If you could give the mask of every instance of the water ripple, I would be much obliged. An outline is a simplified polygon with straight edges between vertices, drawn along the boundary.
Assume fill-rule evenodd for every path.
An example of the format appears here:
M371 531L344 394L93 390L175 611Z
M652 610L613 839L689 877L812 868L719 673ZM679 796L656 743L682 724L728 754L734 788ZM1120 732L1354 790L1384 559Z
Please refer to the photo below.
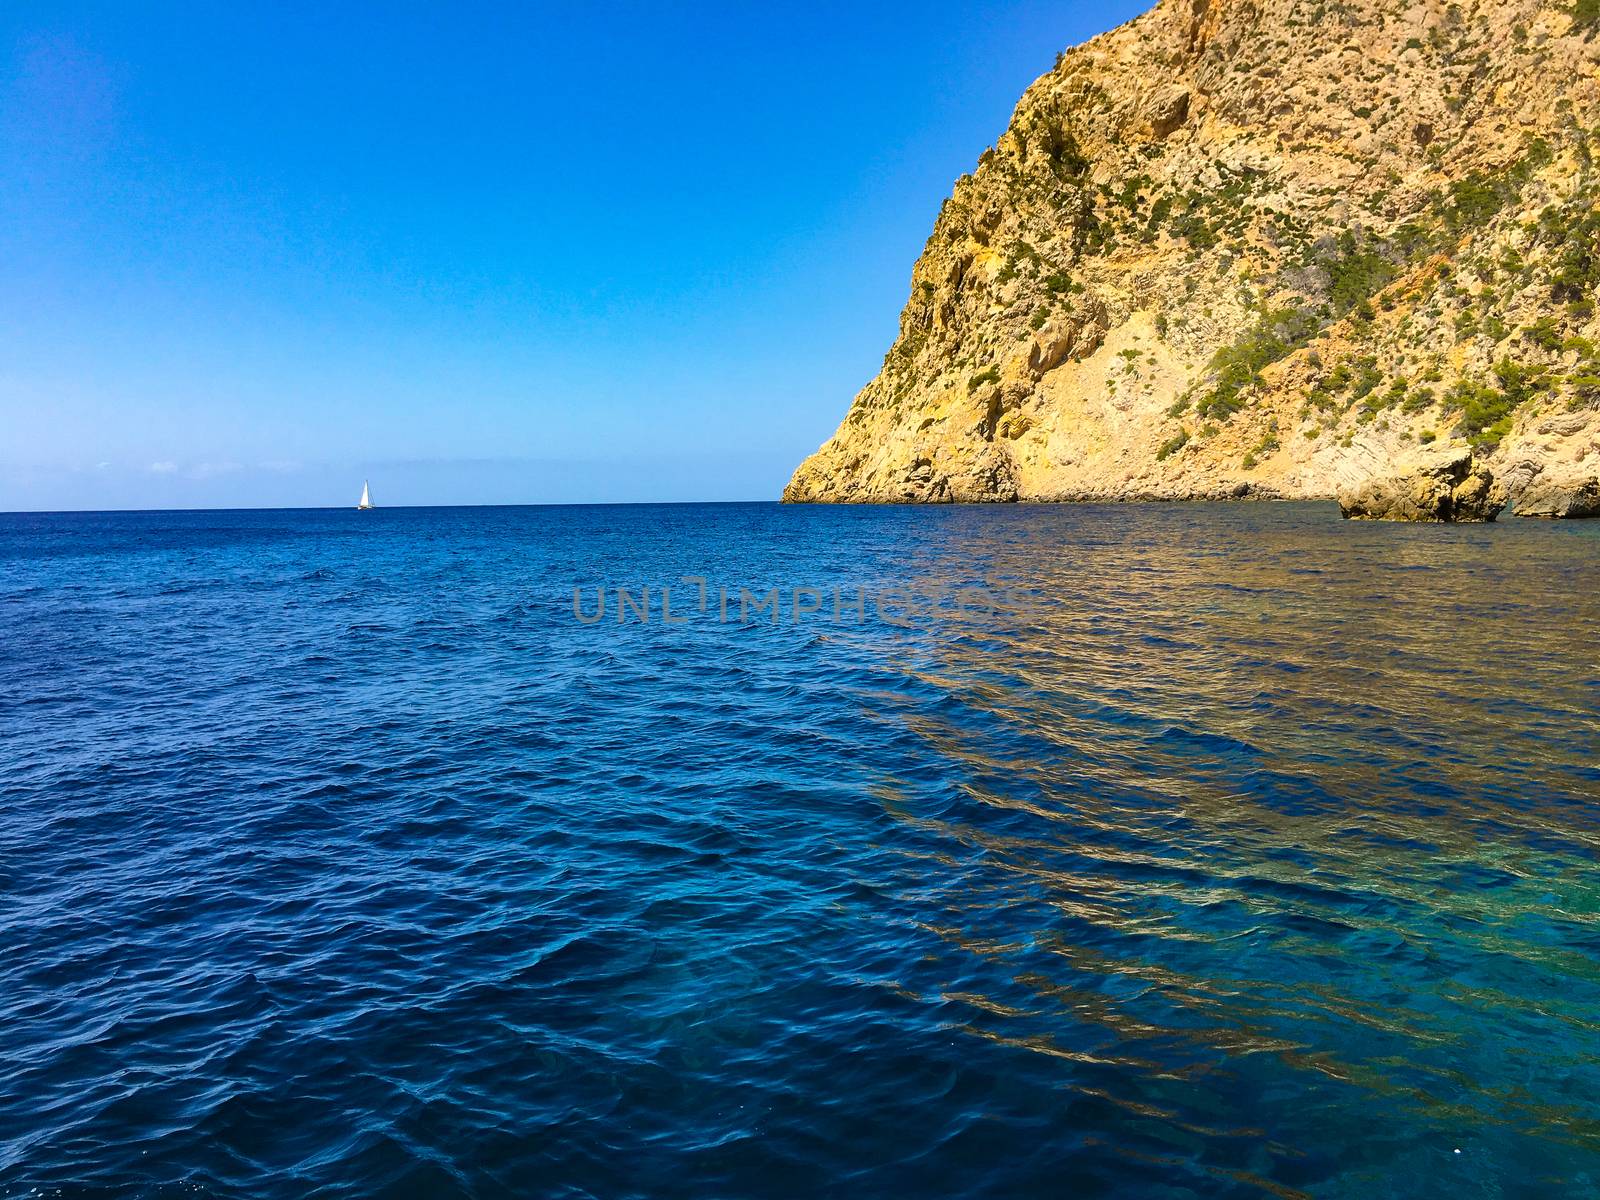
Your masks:
M1580 524L1452 530L1343 525L1323 505L818 510L756 506L0 516L0 1196L956 1196L1459 1197L1600 1194L1600 792L1599 529ZM915 623L579 624L570 589L669 583L687 574L739 585L1013 589L1039 601L1016 612L950 608Z

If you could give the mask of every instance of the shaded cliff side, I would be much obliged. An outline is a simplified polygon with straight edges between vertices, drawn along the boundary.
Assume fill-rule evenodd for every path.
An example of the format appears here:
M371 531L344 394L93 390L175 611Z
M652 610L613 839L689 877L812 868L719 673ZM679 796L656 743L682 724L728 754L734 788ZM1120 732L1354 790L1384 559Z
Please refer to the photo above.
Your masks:
M1600 134L1600 5L1516 0L1164 0L1142 17L1067 53L1024 94L1004 135L955 186L915 267L896 342L834 436L798 469L784 494L788 501L979 501L1330 495L1370 478L1424 444L1467 441L1516 496L1600 471L1600 219L1595 190Z

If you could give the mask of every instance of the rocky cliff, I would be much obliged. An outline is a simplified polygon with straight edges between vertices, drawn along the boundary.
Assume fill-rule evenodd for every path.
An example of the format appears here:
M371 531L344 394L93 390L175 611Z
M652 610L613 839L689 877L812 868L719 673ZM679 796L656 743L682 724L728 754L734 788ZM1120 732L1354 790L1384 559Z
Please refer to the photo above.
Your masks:
M832 438L797 470L784 495L790 501L977 501L1264 496L1321 497L1360 485L1431 443L1467 442L1513 495L1585 484L1600 468L1600 192L1600 0L1164 0L1142 17L1067 53L1024 94L1005 133L945 202L915 271L895 344Z

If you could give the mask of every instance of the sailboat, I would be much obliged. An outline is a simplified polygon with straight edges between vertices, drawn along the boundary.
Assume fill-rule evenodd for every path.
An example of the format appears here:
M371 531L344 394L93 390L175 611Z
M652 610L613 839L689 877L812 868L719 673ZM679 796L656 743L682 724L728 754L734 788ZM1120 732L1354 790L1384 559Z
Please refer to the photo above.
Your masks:
M364 480L362 493L359 502L357 506L358 510L371 510L373 507L370 497L368 482Z

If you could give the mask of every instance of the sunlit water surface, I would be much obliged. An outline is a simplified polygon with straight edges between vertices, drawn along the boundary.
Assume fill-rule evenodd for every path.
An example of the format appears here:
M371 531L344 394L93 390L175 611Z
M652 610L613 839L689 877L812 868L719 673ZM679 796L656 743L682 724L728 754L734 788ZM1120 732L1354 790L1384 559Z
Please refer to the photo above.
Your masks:
M1595 1195L1600 1188L1600 523L1444 529L1342 524L1330 505L801 510L751 506L0 516L0 1195L556 1197L1471 1197ZM574 620L571 589L669 584L688 574L732 587L1017 588L1037 603L1006 613L950 606L902 627L876 618L721 624L713 610L675 624Z

